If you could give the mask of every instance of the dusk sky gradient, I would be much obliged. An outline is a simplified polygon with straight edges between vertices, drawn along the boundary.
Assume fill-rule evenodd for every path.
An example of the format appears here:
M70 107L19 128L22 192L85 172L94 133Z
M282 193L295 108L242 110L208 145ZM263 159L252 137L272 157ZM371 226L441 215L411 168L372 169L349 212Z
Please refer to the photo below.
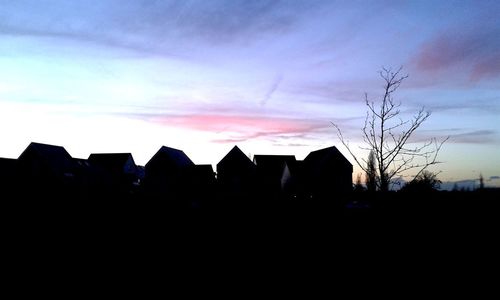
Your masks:
M361 129L365 117L364 92L375 102L383 92L383 82L377 73L383 67L402 68L409 75L395 95L396 100L401 101L403 116L409 117L423 105L433 114L416 133L413 141L450 136L440 155L442 164L430 170L441 171L440 178L444 181L475 179L482 173L488 186L500 186L500 1L228 1L78 0L66 1L32 0L0 0L0 157L16 157L33 141L64 146L73 157L87 157L92 152L131 152L138 164L145 164L162 145L181 149L197 164L215 164L236 144L247 154L294 154L301 160L311 151L334 145L354 164L353 160L337 138L330 121L338 123L354 147L361 145ZM361 170L355 166L353 178ZM363 157L367 154L356 150Z

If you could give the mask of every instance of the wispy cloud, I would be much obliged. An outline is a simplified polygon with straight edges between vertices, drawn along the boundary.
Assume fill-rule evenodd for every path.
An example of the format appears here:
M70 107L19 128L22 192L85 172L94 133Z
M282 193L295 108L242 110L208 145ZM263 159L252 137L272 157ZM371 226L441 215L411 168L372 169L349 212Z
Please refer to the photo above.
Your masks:
M159 114L151 113L130 113L120 114L131 118L135 118L169 127L210 133L220 135L220 138L215 138L212 142L221 143L232 143L261 138L274 140L278 139L283 140L290 140L290 143L296 143L295 140L314 139L317 134L323 134L325 130L331 129L331 125L328 120L275 116L269 115L265 116L253 115L239 115L210 112L199 112L182 114L166 113Z
M336 102L363 103L363 98L364 88L366 88L367 84L361 80L355 81L346 81L334 80L336 81L327 80L320 82L302 82L282 88L287 92L294 95L301 95L309 97L310 101L327 102Z
M426 41L421 47L412 61L417 70L427 73L443 72L450 71L457 72L467 76L472 81L476 81L487 78L494 78L500 75L500 30L497 23L490 25L487 23L480 27L475 27L468 30L448 30L437 35Z
M500 143L500 137L497 131L493 130L471 130L455 128L447 129L423 130L415 131L411 139L410 143L422 143L430 140L436 138L439 140L449 136L447 143L478 144L496 144Z
M464 111L479 112L483 114L496 114L500 113L500 108L498 104L500 100L500 97L496 97L476 98L470 97L472 98L461 100L454 99L454 103L450 103L450 101L434 101L429 103L424 106L433 113L445 112L450 111ZM402 111L405 113L414 113L418 108L422 107L421 101L415 101L410 103L409 108ZM441 100L440 97L436 99Z
M197 0L175 1L139 1L115 0L99 1L90 5L87 1L74 0L69 2L20 0L14 3L0 7L0 35L16 35L54 38L96 43L109 47L122 47L148 53L154 52L158 54L185 53L186 47L198 49L200 43L213 46L235 43L247 44L271 34L282 34L292 30L313 8L322 5L323 1L302 1L286 2L266 0L248 1L242 0L206 2Z
M298 119L275 117L251 116L247 116L209 115L198 114L194 115L172 116L161 116L152 120L166 126L179 127L201 131L222 134L230 137L217 140L215 142L240 141L264 137L273 137L290 135L311 133L329 126L326 122L321 122L304 119Z
M271 85L269 89L264 96L260 103L261 106L265 105L270 99L274 93L275 93L283 79L283 74L278 74L275 78Z
M474 131L451 135L449 141L453 143L466 143L481 144L485 144L498 143L499 141L498 136L496 131L490 130L478 130Z

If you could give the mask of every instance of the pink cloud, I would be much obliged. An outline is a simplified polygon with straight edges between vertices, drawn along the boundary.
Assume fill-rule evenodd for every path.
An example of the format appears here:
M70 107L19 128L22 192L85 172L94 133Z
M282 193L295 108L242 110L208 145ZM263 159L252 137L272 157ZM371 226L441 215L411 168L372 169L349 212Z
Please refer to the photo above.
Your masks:
M429 71L440 69L451 66L455 63L464 59L467 51L464 51L462 43L460 43L453 39L447 36L442 35L424 44L419 53L415 58L415 62L419 69Z
M478 63L473 67L471 75L471 80L475 81L484 78L497 76L500 72L500 51L494 55L490 57L485 59L479 63Z
M456 31L439 34L430 40L424 43L412 60L412 64L420 71L430 74L443 71L448 72L445 76L465 75L468 80L475 81L500 75L500 43L498 30L483 30L480 28L465 32L460 32Z
M228 136L213 141L220 143L233 143L261 137L276 137L292 135L301 135L319 130L330 126L330 123L326 121L316 121L308 119L298 119L279 117L255 116L237 116L210 114L206 115L202 114L197 115L172 116L157 116L152 121L160 123L166 126L180 127L181 128L214 133L227 133Z

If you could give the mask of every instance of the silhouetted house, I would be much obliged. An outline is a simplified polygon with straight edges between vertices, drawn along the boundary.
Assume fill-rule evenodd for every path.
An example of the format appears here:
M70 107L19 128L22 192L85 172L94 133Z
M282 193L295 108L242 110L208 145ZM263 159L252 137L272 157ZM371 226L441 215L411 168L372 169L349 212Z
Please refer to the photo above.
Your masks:
M255 155L253 160L256 166L258 182L259 188L262 196L270 197L275 199L284 195L285 186L290 182L292 175L291 169L295 170L294 168L297 162L295 156L291 155Z
M75 166L72 157L63 147L38 143L31 143L18 158L19 174L23 184L27 187L27 191L34 193L47 192L59 194L64 194L74 187L76 180L74 170Z
M313 198L333 198L340 194L352 191L352 176L353 166L339 151L335 146L334 146L311 152L304 160L302 169L303 181L304 187L308 197Z
M133 159L132 155L129 153L103 153L99 154L91 154L88 159L88 162L94 167L98 168L107 174L111 187L109 187L117 192L126 193L132 193L136 189L139 182L138 173L138 168Z
M0 158L0 194L11 194L16 189L15 186L17 178L17 160L15 159L4 158Z
M250 197L254 195L256 191L256 165L235 145L217 165L217 178L223 197L236 198Z
M145 166L145 174L144 183L146 191L149 195L155 197L185 199L189 195L190 172L194 165L190 158L181 150L176 149L164 146L162 146L159 150L149 161Z

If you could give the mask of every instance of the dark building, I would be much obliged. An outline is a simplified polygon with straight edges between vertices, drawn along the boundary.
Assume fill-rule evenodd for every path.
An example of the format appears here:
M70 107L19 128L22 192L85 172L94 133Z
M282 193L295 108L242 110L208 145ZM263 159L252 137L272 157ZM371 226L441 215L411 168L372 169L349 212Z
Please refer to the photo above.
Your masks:
M109 186L109 189L122 193L133 193L138 188L139 180L139 175L138 168L134 161L133 156L129 153L101 153L99 154L91 154L88 159L88 163L94 168L98 170L102 173L101 176Z
M190 158L181 150L164 146L162 146L159 150L149 161L145 166L145 173L144 184L146 192L150 197L161 198L184 199L189 195L190 174L194 165Z
M70 154L63 147L38 143L31 143L18 158L19 176L21 183L27 187L26 191L37 194L44 192L63 195L73 189L76 183L75 172L75 164Z
M352 191L352 176L353 166L339 151L335 146L334 146L311 152L303 161L302 172L302 177L305 191L309 198L334 198L339 195Z
M242 199L245 198L251 198L256 192L256 165L235 145L217 165L217 179L222 198L229 201Z

